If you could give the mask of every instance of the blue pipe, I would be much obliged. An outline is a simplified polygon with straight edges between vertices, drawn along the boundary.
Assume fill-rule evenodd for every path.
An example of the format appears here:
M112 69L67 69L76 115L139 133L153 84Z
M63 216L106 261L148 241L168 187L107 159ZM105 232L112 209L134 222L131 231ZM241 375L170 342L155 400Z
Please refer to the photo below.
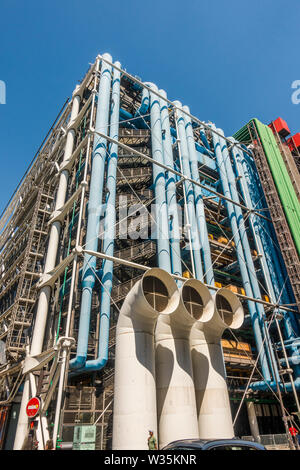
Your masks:
M135 114L135 117L137 117L145 115L148 111L150 102L149 93L148 89L144 88L143 89L142 94L142 98L140 107L138 109Z
M275 289L278 300L281 290L278 279L278 272L280 268L279 264L274 265L275 254L271 243L263 243L264 240L266 242L265 237L261 238L262 229L260 224L264 221L257 221L258 217L252 213L250 215L250 219L252 223L251 227L254 232L254 239L258 241L257 249L260 254L260 262L262 266L267 283L270 297L272 302L276 303ZM233 158L236 168L236 172L242 179L241 187L245 201L248 207L253 210L253 204L249 192L247 182L242 163L242 158L243 152L236 147L233 147L232 152ZM292 327L292 322L288 321L290 318L289 312L278 309L283 314L285 327L289 338L296 339L296 337ZM293 347L294 354L288 359L294 367L294 372L297 378L300 376L300 369L299 365L300 361L295 360L296 357L300 358L297 347ZM281 358L280 363L285 365L285 360ZM268 261L267 263L266 255L268 255ZM231 142L236 142L233 138ZM270 273L270 268L271 270L272 276Z
M124 127L136 129L136 127L133 123L133 116L127 111L122 108L120 108L120 122L122 125ZM122 121L126 121L127 122L124 122Z
M110 313L111 303L111 294L113 279L113 261L107 260L103 260L102 267L100 315L99 331L98 354L97 359L86 361L84 371L89 372L100 370L106 365L108 360L109 342ZM106 208L104 226L104 237L102 251L109 256L114 256L114 248L116 216L116 183L117 173L118 145L115 143L111 143L109 149L106 183L107 194L106 199ZM119 70L114 68L112 88L112 98L110 128L109 136L117 141L119 136L119 119L120 97L120 81L121 75ZM121 64L116 62L116 67L121 68Z
M260 260L267 278L267 282L271 299L273 303L279 302L283 304L290 304L292 302L285 287L285 283L284 276L281 271L280 264L275 250L272 243L266 238L269 231L268 228L268 222L262 219L258 220L258 217L251 213L250 217L253 222L254 231L260 243L258 247L258 251L261 255ZM293 340L299 336L299 328L292 312L287 312L280 310L284 317L284 321L287 337ZM247 184L243 186L245 190L249 188L249 177L248 173L244 173L243 161L246 166L245 160L243 157L243 152L234 147L232 152L238 173ZM251 200L250 193L244 195L248 202L248 207L253 209L253 205ZM256 193L258 190L256 184L253 189ZM260 194L257 195L256 200L261 198Z
M269 391L270 387L273 391L277 392L277 387L276 382L273 382L267 383L264 381L259 381L250 385L250 388L254 391ZM288 383L284 383L286 384L279 383L280 390L282 391L291 392L293 391L291 383L290 382ZM300 378L297 378L294 382L295 389L298 391L300 390Z
M265 257L272 279L274 275L278 281L274 285L275 295L277 299L281 298L283 303L292 303L286 293L285 284L285 276L282 272L280 263L275 249L273 245L270 241L269 233L271 228L268 222L263 219L258 219L255 215L254 219L255 226L255 230L259 235L263 244ZM241 151L237 151L236 155L239 167L241 170L241 174L245 177L245 181L254 207L258 210L266 207L263 191L257 178L256 170L250 169L249 164L245 156Z
M263 246L263 250L259 250L262 255L261 261L265 263L265 273L271 272L267 281L271 287L270 296L274 303L274 297L283 304L291 304L293 302L287 289L285 280L286 276L282 271L282 264L279 259L275 248L269 238L272 228L268 222L262 219L256 221L255 226L255 231L260 235ZM239 166L238 173L245 177L248 187L254 194L254 201L260 201L262 196L262 190L258 193L259 184L255 184L255 173L249 177L249 171L254 170L249 168L249 162L244 153L240 151L235 151ZM285 336L289 339L284 342L293 341L293 354L298 356L299 352L296 341L299 337L299 327L293 312L289 312L278 310L282 313L285 332ZM296 377L300 377L300 366L292 361L293 368ZM262 204L259 208L263 208ZM276 297L274 294L275 290Z
M246 269L247 269L254 298L261 299L261 295L249 244L247 233L245 227L243 214L241 209L238 205L234 205L234 209L236 216L241 242L243 247L246 264ZM270 369L272 370L274 380L280 381L280 379L276 362L268 331L265 325L264 319L265 315L264 308L261 303L255 305L257 311L262 332L263 332L266 338L265 345L267 354L269 358ZM224 138L220 137L219 140L223 157L224 164L224 168L229 187L230 194L233 201L239 203L239 198L236 186L236 180L234 175L226 142ZM223 131L219 129L220 134L224 135Z
M261 236L261 231L259 227L259 223L258 218L254 213L249 214L249 219L251 223L250 226L256 245L257 250L260 255L260 263L262 266L266 280L268 289L268 293L273 303L277 303L276 302L275 288L278 293L278 282L276 274L274 266L272 270L272 275L273 283L271 277L269 266L267 262L266 256L268 253L268 246L264 245ZM233 147L232 152L233 160L236 170L236 174L240 176L240 185L242 194L248 208L254 211L254 206L250 194L248 186L247 181L242 164L240 156L241 151L235 147ZM230 138L230 140L234 143L234 139Z
M197 151L198 152L209 157L214 157L214 153L210 150L209 145L208 148L207 148L201 145L197 142L195 142L195 146ZM175 128L171 127L170 126L170 131L173 138L177 139L177 133ZM206 166L212 165L214 170L216 167L215 162L211 158L207 161L209 161L209 165ZM199 155L198 158L201 158Z
M195 274L196 278L203 281L203 272L201 256L200 252L201 246L200 238L196 219L195 206L195 199L193 185L190 181L185 180L184 183L189 221L191 232L191 257L193 257L195 270ZM179 101L175 101L174 104L177 108L177 126L179 141L179 145L181 150L182 168L182 173L187 177L191 179L191 175L189 159L189 153L185 127L184 116L181 110L182 105Z
M195 142L195 146L197 151L202 154L210 157L213 157L213 153L205 148L205 147L201 145L197 142Z
M295 339L291 338L293 339L286 340L284 341L285 347L286 348L300 347L300 338L298 337Z
M88 215L86 241L86 249L89 250L97 251L98 247L99 224L102 210L102 199L107 140L95 134L94 139L90 188L88 210ZM70 370L81 369L85 364L87 355L89 328L93 287L95 283L96 258L85 253L84 259L82 279L82 292L80 316L76 357L70 361ZM101 68L101 76L99 88L95 130L104 133L108 131L108 123L110 99L111 75L111 66L103 61ZM108 53L103 56L111 62L112 58Z
M238 261L245 291L248 297L253 297L253 293L248 273L244 254L237 222L237 217L233 205L230 201L225 201L225 203L229 217L234 239ZM254 332L257 348L260 353L260 363L264 377L267 382L271 382L271 377L262 336L259 316L254 303L251 301L247 301ZM223 190L223 194L227 197L231 199L231 195L227 178L227 175L220 145L219 137L213 132L212 132L214 148L218 166L219 173ZM211 125L212 129L216 130L215 126Z
M300 362L300 356L299 352L298 354L293 353L293 355L288 357L288 359L289 365L298 366L299 366ZM279 361L281 365L285 366L287 365L285 359L286 358L280 358Z
M120 121L123 127L124 126L129 128L138 129L149 129L149 127L147 123L148 120L149 122L149 118L148 116L142 117L136 117L136 118L130 113L122 108L120 108Z
M201 125L199 130L201 139L206 148L210 151L210 146L206 137L203 126L202 127Z
M176 181L174 173L166 171L166 192L169 221L170 247L171 251L171 257L172 273L177 275L182 276L181 254L180 243L180 233L179 228L180 226L176 194L176 188L175 183ZM160 104L162 133L163 137L162 140L163 146L164 164L174 170L173 150L171 138L169 117L167 100L159 99ZM167 95L164 90L160 90L160 94L167 99ZM177 281L177 285L181 286L181 281Z
M269 262L274 264L277 268L277 274L279 282L279 292L277 292L277 298L284 304L291 304L295 303L294 297L290 287L290 283L287 278L287 274L285 266L282 257L281 253L273 240L274 238L276 241L276 234L273 225L269 222L262 220L261 223L264 228L263 233L265 240L265 244L268 246L270 251ZM292 312L284 313L285 318L285 322L286 336L293 339L300 336L299 324Z
M201 187L193 185L196 208L197 221L200 240L202 247L202 252L205 274L206 283L209 285L214 285L214 274L212 264L211 253L204 207L203 198ZM192 179L199 183L200 181L198 167L198 162L196 152L195 143L191 120L187 114L184 114L185 127L187 140L190 165ZM183 110L190 114L190 109L184 105Z
M158 263L159 267L171 273L171 267L168 224L168 211L166 199L165 171L159 166L153 163L153 177L155 200L156 226L156 232ZM163 149L160 104L157 96L150 91L150 111L151 133L152 155L153 160L163 164L164 162ZM157 86L152 83L145 83L154 90L158 91Z

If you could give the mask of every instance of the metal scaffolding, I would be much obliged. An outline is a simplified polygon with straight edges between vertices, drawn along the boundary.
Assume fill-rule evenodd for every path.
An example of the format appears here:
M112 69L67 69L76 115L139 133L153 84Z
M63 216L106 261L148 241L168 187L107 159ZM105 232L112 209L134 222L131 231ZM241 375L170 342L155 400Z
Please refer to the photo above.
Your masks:
M143 129L131 127L132 118L120 120L117 141L105 131L95 131L98 89L101 78L99 66L102 60L121 72L120 107L134 117L141 104L141 90L145 88L166 101L171 124L175 129L176 106L136 78L100 55L75 90L72 99L62 110L48 137L0 220L0 339L5 345L5 358L0 365L0 407L11 404L18 390L15 390L16 378L31 378L31 395L35 393L42 397L43 408L48 424L53 424L55 435L65 442L72 442L75 426L85 424L96 425L96 449L111 449L114 371L115 327L121 305L127 294L146 270L158 265L156 240L151 238L149 226L157 224L150 207L155 201L153 177L153 164L157 165L164 174L168 171L176 177L176 195L178 204L184 208L186 200L184 185L187 181L205 191L203 200L214 274L215 284L208 287L214 290L226 286L238 295L246 312L246 322L238 333L238 338L233 338L230 331L225 334L223 348L231 393L240 396L252 369L256 367L253 379L260 379L261 373L255 361L258 354L249 318L248 303L252 301L264 307L267 314L279 306L271 302L265 279L259 274L261 297L246 296L239 268L233 231L228 220L226 201L242 209L255 269L260 273L260 258L248 221L250 213L268 220L267 214L248 208L240 192L238 202L223 194L217 169L213 170L203 161L198 162L199 182L185 175L179 165L179 138L175 139L173 145L174 169L153 160L149 120L143 115ZM105 137L107 144L107 156L112 142L118 144L118 158L116 182L116 220L113 258L103 252L103 227L101 223L96 252L86 249L87 218L90 189L93 146L99 137ZM92 293L91 316L87 349L87 361L98 358L99 342L101 275L104 259L114 261L110 311L110 335L106 368L90 373L80 370L69 374L69 363L76 355L82 295L81 283L84 259L87 254L95 257L95 286ZM296 298L300 302L300 272L268 170L259 147L256 148L255 159L271 215ZM40 340L43 348L33 355L36 362L29 364L28 348L32 347L39 303L43 297L47 299L45 310L45 333ZM180 234L180 256L183 274L174 278L184 280L193 276L192 251L188 249L188 232L185 225ZM192 120L195 143L205 146L198 127L203 125L211 154L213 153L212 133L225 138L209 125L186 113ZM47 271L47 253L49 249L49 240L56 229L57 245L54 265ZM61 204L57 206L63 178L66 192ZM143 238L127 237L131 230L139 231ZM144 209L143 217L135 221L141 205ZM292 311L291 306L279 305L283 311ZM22 431L29 431L24 417ZM76 117L71 115L77 102L78 107ZM72 135L72 147L68 146L68 135ZM75 340L63 346L65 338ZM104 206L107 195L104 191L102 202ZM226 138L229 150L232 143ZM58 410L55 403L62 403ZM67 148L71 153L66 157Z

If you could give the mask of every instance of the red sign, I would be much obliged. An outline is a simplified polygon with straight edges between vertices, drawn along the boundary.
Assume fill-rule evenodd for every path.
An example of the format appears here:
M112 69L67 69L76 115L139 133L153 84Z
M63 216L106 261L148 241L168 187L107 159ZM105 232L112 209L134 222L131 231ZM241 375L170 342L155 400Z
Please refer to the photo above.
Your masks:
M29 418L33 418L38 414L40 407L41 403L39 398L35 397L31 398L33 399L30 399L26 407L26 413Z

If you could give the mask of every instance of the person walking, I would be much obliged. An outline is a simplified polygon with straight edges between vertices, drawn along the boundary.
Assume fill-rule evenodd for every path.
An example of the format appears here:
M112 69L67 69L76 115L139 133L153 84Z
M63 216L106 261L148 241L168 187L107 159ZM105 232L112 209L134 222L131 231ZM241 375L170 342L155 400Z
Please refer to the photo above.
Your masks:
M149 430L148 445L148 449L151 450L157 450L157 443L156 439L152 430Z
M45 448L45 450L54 450L53 441L54 440L50 439L48 440L47 440Z
M292 437L294 442L295 442L296 448L300 449L299 448L299 434L296 428L292 425L291 426L289 429L289 431Z

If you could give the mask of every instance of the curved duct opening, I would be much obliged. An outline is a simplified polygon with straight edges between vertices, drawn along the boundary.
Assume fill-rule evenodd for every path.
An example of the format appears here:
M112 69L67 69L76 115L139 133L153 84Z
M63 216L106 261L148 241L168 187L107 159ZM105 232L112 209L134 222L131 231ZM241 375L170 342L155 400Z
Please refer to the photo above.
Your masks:
M242 324L244 319L243 308L240 302L235 294L228 290L229 289L224 288L219 290L215 295L216 307L218 314L224 325L231 328L235 329L239 328Z
M167 308L169 301L169 295L168 290L164 283L159 279L153 276L149 276L145 278L144 277L142 285L144 295L147 301L151 307L159 312L161 312Z
M149 306L158 313L170 313L178 303L178 290L176 284L171 276L166 272L158 268L154 268L143 275L141 286L144 297Z
M181 298L184 306L187 311L192 318L197 321L205 322L209 321L212 317L214 312L214 303L210 293L206 286L200 281L195 279L190 279L185 282L181 290Z
M204 307L203 300L198 291L191 286L183 286L182 293L182 297L184 305L192 317L196 320L200 320L203 314L203 309Z

